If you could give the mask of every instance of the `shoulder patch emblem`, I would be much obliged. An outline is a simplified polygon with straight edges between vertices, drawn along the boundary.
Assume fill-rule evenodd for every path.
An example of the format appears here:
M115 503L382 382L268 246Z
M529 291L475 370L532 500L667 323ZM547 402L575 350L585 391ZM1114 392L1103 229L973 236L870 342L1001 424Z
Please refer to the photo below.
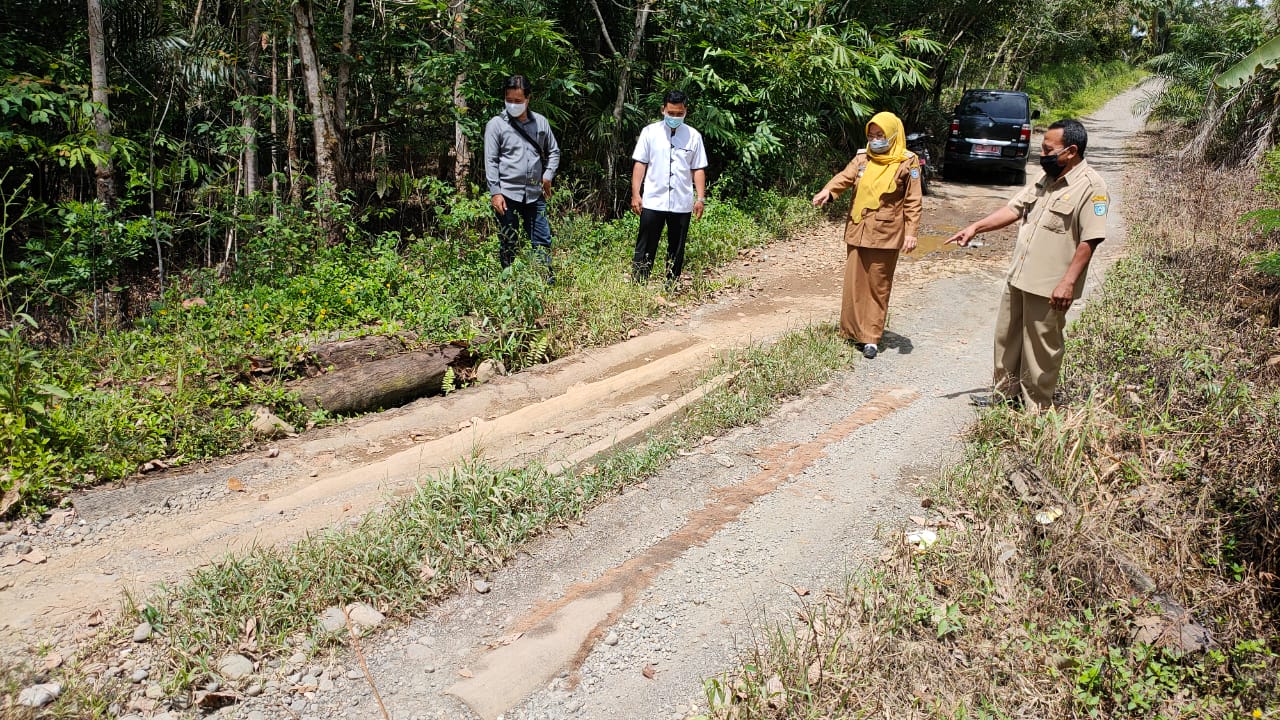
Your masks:
M1107 212L1107 203L1104 201L1097 201L1099 202L1094 202L1093 206L1094 214L1097 216L1105 216Z
M920 173L919 168L913 168L910 172L910 174L913 179L917 179L920 177Z

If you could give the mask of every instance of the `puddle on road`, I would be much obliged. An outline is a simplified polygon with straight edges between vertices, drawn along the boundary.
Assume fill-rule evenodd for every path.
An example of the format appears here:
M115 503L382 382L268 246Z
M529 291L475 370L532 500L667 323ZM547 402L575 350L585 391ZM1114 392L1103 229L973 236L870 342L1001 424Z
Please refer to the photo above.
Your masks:
M936 252L949 252L957 250L959 246L944 244L959 228L949 231L951 232L937 233L923 233L918 235L917 239L918 243L917 248L908 258L919 259Z

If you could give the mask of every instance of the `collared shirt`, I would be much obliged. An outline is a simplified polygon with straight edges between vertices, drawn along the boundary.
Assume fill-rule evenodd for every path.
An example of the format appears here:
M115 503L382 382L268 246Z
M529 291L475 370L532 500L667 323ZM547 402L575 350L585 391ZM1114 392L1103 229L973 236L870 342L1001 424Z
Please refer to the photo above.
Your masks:
M642 205L645 209L668 212L689 213L693 211L695 197L692 176L692 171L707 168L708 162L701 134L686 124L681 125L673 131L660 121L646 126L641 132L632 158L647 166L642 191Z
M520 127L547 152L547 161L544 167L538 150L515 129L508 114L504 111L487 122L484 137L485 169L488 189L491 196L500 194L519 202L534 202L542 197L542 180L553 180L559 165L560 152L556 139L546 118L532 111L526 111L526 119Z
M1069 267L1080 242L1105 240L1106 218L1111 203L1105 181L1083 160L1060 178L1051 180L1046 176L1014 197L1007 205L1021 216L1018 235L1007 280L1014 288L1036 295L1050 298ZM1079 298L1082 293L1088 268L1076 281L1074 297Z

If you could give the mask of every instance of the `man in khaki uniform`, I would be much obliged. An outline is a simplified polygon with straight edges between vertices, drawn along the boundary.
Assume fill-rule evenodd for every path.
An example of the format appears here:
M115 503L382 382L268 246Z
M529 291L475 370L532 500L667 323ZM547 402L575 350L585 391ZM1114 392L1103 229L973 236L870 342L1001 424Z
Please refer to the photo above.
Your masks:
M877 356L885 325L894 276L900 253L911 253L916 247L922 206L919 159L905 147L905 134L900 120L891 112L876 113L867 124L868 146L860 150L844 170L834 176L812 199L813 206L822 206L849 188L856 188L849 221L845 228L846 260L840 324L842 335L857 345L867 359Z
M977 406L1005 400L1044 410L1051 405L1064 354L1063 331L1066 311L1082 293L1089 263L1097 245L1105 239L1105 226L1110 200L1105 182L1084 160L1088 134L1079 120L1065 119L1052 124L1042 140L1040 163L1046 174L1038 183L1021 191L1008 204L960 231L946 242L967 246L974 235L1003 227L1021 221L998 317L995 338L994 396L972 396Z

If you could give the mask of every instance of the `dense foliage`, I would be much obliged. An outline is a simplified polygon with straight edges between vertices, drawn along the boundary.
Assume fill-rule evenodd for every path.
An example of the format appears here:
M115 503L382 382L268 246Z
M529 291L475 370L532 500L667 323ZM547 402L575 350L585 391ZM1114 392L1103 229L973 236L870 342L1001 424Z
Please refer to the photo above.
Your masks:
M1269 45L1275 47L1280 36L1280 15L1273 6L1224 0L1197 3L1181 2L1168 4L1165 36L1160 53L1146 63L1165 81L1149 98L1153 119L1171 121L1194 132L1186 150L1191 158L1221 162L1258 161L1276 144L1280 121L1280 69L1276 69L1278 57L1256 56L1262 60L1237 67L1246 56Z
M790 0L639 0L635 3L486 0L365 4L347 0L98 0L104 31L100 56L95 54L83 4L65 0L6 0L0 35L0 162L15 169L5 180L10 191L28 177L32 180L14 199L35 209L7 240L4 257L23 292L61 311L84 304L83 293L101 294L93 321L132 319L145 310L138 297L164 289L170 268L234 263L263 216L349 191L352 203L380 229L434 236L440 208L484 185L479 143L484 122L500 107L495 89L506 74L522 73L535 80L534 108L550 117L565 150L562 179L593 189L579 198L584 207L609 214L624 207L629 150L640 127L653 120L663 91L681 87L693 97L692 121L708 138L712 180L726 196L806 183L861 143L861 123L877 108L897 109L912 124L940 121L947 92L970 84L1021 85L1029 68L1091 56L1109 58L1134 47L1124 11L1089 2L939 0L909 7L886 1L862 4ZM92 62L101 61L105 85L96 97Z

